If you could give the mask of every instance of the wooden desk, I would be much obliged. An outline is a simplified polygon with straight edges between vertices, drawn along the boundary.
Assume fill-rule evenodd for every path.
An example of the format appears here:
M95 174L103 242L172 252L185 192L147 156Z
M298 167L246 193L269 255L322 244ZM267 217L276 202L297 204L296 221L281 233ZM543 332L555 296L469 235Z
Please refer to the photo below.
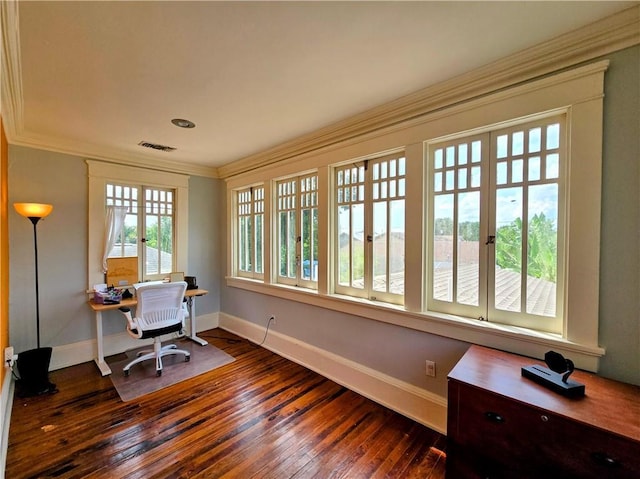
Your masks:
M448 375L447 478L460 479L487 477L528 479L551 478L635 479L640 477L640 387L609 380L587 372L576 370L571 378L586 385L585 397L572 399L565 397L521 376L521 367L544 362L537 360L473 345Z
M98 304L93 302L93 300L88 301L88 304L95 313L98 356L95 361L100 371L103 376L110 375L112 371L104 359L102 316L102 311L116 310L121 307L134 307L138 304L136 297L128 299L123 299L119 304ZM189 331L187 338L192 340L203 346L209 343L205 340L196 336L196 332L195 297L206 295L209 291L202 289L186 290L185 296L187 300L187 307L189 314Z

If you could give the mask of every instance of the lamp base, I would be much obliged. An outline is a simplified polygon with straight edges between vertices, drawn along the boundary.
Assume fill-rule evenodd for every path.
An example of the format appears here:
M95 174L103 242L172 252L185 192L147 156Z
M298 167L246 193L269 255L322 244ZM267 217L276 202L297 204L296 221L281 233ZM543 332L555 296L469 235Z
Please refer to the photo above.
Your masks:
M48 376L49 367L52 351L52 347L45 347L26 351L18 354L17 366L20 378L17 382L18 390L18 395L21 397L36 396L46 394L52 394L58 392L56 385L50 382Z

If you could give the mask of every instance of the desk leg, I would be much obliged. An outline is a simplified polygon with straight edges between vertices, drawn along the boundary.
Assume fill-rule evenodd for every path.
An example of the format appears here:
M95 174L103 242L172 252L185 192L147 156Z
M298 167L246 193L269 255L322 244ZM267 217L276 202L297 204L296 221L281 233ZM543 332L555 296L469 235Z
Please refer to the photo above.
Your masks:
M98 356L95 361L103 377L111 374L112 372L109 366L104 360L103 339L102 320L102 316L101 311L95 311L96 321L97 343Z
M193 296L186 296L189 315L190 325L189 335L187 337L202 346L208 345L207 341L201 338L197 337L196 332L196 325L195 302Z

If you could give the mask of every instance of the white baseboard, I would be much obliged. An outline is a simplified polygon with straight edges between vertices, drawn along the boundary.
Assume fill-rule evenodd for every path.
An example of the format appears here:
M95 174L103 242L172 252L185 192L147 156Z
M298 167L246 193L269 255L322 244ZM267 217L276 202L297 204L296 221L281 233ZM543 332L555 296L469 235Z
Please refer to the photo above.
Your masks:
M96 339L92 339L55 347L54 346L49 370L55 370L94 360L97 356L97 344ZM139 347L145 343L152 344L152 340L147 340L143 341L132 338L124 331L124 323L123 326L123 332L103 337L104 356L117 354L135 348ZM196 317L196 332L209 330L218 327L218 312Z
M377 371L340 356L334 354L275 331L270 330L262 346L321 375L413 420L446 435L447 400L443 397ZM257 343L261 342L265 333L265 328L240 318L219 312L219 327Z
M15 382L12 377L11 370L7 368L0 395L0 474L0 478L4 479L5 475L6 460L8 447L8 438L14 393L15 389Z

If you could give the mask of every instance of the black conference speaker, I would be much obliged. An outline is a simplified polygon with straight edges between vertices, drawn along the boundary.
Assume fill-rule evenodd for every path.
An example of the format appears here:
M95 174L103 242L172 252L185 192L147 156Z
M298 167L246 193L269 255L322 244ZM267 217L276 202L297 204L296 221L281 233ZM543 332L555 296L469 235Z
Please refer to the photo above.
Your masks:
M48 373L52 352L52 347L43 347L26 351L18 354L17 365L20 379L17 383L19 390L19 396L23 397L54 393L57 392L56 385L49 381Z

